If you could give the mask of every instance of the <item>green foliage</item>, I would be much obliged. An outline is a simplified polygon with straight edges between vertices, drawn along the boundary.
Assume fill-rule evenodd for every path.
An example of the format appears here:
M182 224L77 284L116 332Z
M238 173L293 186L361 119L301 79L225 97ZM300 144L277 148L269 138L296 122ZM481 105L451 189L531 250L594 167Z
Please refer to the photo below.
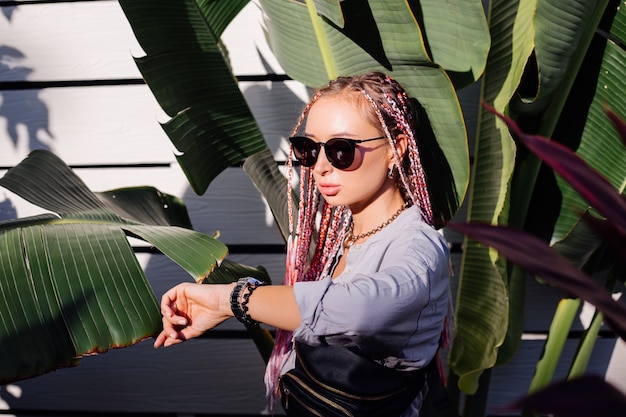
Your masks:
M612 298L610 292L542 240L528 233L515 228L476 223L450 224L451 227L496 250L500 254L526 271L564 292L567 297L580 298L563 300L555 316L545 348L530 388L531 396L516 406L524 409L553 413L562 410L570 415L588 415L588 413L559 405L561 399L569 403L572 396L576 398L577 391L594 379L578 379L583 375L593 344L592 338L596 334L602 320L622 339L626 341L626 306ZM609 266L610 275L623 276L626 266L623 256L626 251L626 200L608 180L569 148L540 136L524 134L511 119L498 115L503 118L516 137L553 170L603 217L596 217L586 212L581 219L614 251ZM585 338L580 345L569 376L573 383L548 387L550 383L571 323L580 304L580 299L585 300L599 309L588 332L591 337ZM585 400L595 404L599 401L626 405L626 396L604 383L605 391ZM622 138L622 142L626 145L626 124L612 112L608 112ZM613 409L608 415L616 415L624 410ZM552 395L538 392L546 387ZM596 388L587 384L588 391Z
M419 133L437 217L441 227L454 216L464 199L469 181L469 161L465 126L456 91L477 81L481 75L481 98L516 121L527 132L550 136L576 150L621 192L626 182L625 155L601 110L605 103L620 112L625 108L623 100L626 12L609 0L491 0L487 21L480 1L394 0L381 2L312 0L292 2L261 0L269 45L288 75L310 87L318 87L337 75L376 70L387 72L403 83L418 102L425 129ZM283 237L288 229L285 182L238 87L228 61L228 53L219 36L248 1L221 1L119 0L145 55L136 62L153 94L171 119L162 126L179 152L179 162L196 193L203 193L214 178L226 168L245 161L243 168L269 203ZM227 252L219 243L182 228L164 228L165 223L190 227L181 203L169 196L168 211L157 205L165 196L153 190L144 190L140 201L123 189L97 196L82 189L78 199L68 190L62 196L73 204L69 209L46 196L44 189L23 185L20 193L45 196L39 200L60 216L15 220L0 230L12 252L11 263L1 260L2 267L22 263L20 274L29 274L22 246L30 234L35 253L44 252L52 265L66 253L79 253L91 237L90 226L115 250L105 257L128 266L133 278L145 286L145 278L129 255L126 234L150 240L201 280ZM505 124L492 114L480 110L471 186L467 200L468 220L528 229L545 241L556 240L559 252L584 260L587 269L605 245L581 220L589 205L566 182L545 176L538 158L517 148ZM507 361L515 354L523 327L525 273L509 265L495 252L468 238L465 244L457 301L457 334L450 353L449 367L459 378L459 387L467 394L476 393L482 372ZM176 245L168 244L174 238L203 247L199 265L179 256ZM232 280L245 271L227 261L223 270L208 277L210 281ZM54 231L53 236L65 250L48 254L37 228ZM79 247L55 231L79 224ZM129 343L147 336L154 330L149 327L114 345ZM106 337L84 345L87 352L105 345ZM84 276L84 270L63 271L67 279ZM85 295L68 292L68 306ZM116 270L114 265L101 265L102 275ZM24 290L16 284L12 297L22 296ZM93 291L119 286L95 284ZM59 363L72 363L73 352ZM548 202L542 195L562 197ZM156 316L154 310L146 319L149 324ZM255 274L264 276L263 268L255 268ZM6 334L22 329L5 327ZM8 173L2 184L9 189ZM29 370L22 377L40 372Z
M424 165L431 185L431 195L438 223L441 227L455 214L465 195L469 178L469 161L465 125L455 88L462 88L477 80L484 68L489 41L485 18L480 1L447 1L445 9L436 1L409 2L396 0L382 2L346 1L338 3L329 1L286 2L278 0L262 0L268 42L279 62L289 76L311 87L319 87L338 75L348 75L376 70L390 74L405 86L410 96L419 102L420 118L426 129L418 134L422 143Z
M37 216L0 222L0 346L0 383L36 376L64 366L75 366L82 355L105 352L110 348L128 346L158 333L161 329L160 312L154 294L128 241L127 235L146 240L180 265L198 280L207 275L226 254L226 247L214 239L189 229L190 222L181 200L148 187L113 191L102 194L93 193L62 161L48 151L34 151L31 155L0 178L0 186L50 212Z
M244 99L229 65L226 49L220 40L221 33L248 1L146 1L120 0L120 4L131 25L135 35L146 55L136 59L137 66L161 107L172 118L162 126L180 154L177 158L194 191L203 194L212 180L225 169L249 156L267 149L264 139Z
M525 1L493 0L488 8L492 42L482 86L482 99L520 124L524 131L541 134L565 142L590 161L618 187L623 187L626 165L604 157L604 149L610 149L616 160L623 161L625 150L616 148L615 132L608 133L606 117L600 123L597 113L605 103L616 109L624 109L622 95L613 93L624 88L622 39L623 11L616 2L579 0L575 1L547 0ZM468 221L523 227L546 241L566 239L558 245L585 260L597 248L599 243L579 234L580 213L587 207L586 203L572 204L570 187L559 179L556 188L550 172L545 173L538 158L517 148L505 124L483 109L480 114L474 162L473 180L468 199ZM458 332L450 354L450 366L460 377L462 391L473 394L479 388L478 379L484 369L505 363L515 355L522 334L525 303L525 275L518 267L508 264L493 251L468 238L465 243L457 304Z

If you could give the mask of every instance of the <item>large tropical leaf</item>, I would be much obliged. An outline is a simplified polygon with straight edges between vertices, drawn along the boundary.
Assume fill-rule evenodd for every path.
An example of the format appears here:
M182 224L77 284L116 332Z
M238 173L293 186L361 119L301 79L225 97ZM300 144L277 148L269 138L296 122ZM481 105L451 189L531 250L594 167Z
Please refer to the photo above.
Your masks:
M466 240L456 306L457 332L450 354L450 366L455 373L460 376L459 385L464 392L473 393L478 387L478 379L483 370L495 366L499 347L503 344L508 325L508 301L506 285L499 268L496 264L497 256L493 251ZM491 30L492 44L483 81L482 97L498 109L505 109L519 84L525 64L533 48L532 19L537 2L493 1L490 8L489 25ZM473 177L468 204L468 220L497 223L504 209L514 165L515 147L504 124L488 113L479 110L479 122L474 159Z
M225 46L220 42L220 36L228 24L248 2L247 0L219 1L119 0L120 4L136 36L146 55L135 60L148 85L163 109L172 118L162 126L176 148L180 153L177 158L194 191L199 194L204 193L212 180L227 167L241 162L248 156L264 150L267 146L231 71Z
M278 227L284 240L286 241L289 233L289 221L287 197L288 187L285 176L280 172L276 163L270 151L266 150L250 157L246 159L243 168L246 173L264 197L272 211ZM295 202L298 198L295 192L291 190ZM294 211L297 210L297 204L294 204Z
M212 238L184 227L168 225L173 224L191 226L181 201L151 188L115 191L102 194L94 193L60 160L48 151L36 151L0 178L0 185L49 212L35 217L5 221L0 224L0 373L0 383L36 376L63 366L75 365L82 355L104 352L110 348L130 345L155 334L160 330L160 313L155 297L129 243L127 235L146 240L183 267L199 282L226 256L226 246Z
M450 224L452 228L495 248L501 255L518 264L527 271L540 277L569 296L579 297L597 307L603 314L607 323L617 335L626 340L626 306L612 298L610 293L591 277L586 275L551 248L543 241L528 233L509 227L488 225L476 223Z
M607 1L590 1L543 0L529 1L503 0L490 3L489 24L493 41L483 82L482 98L500 112L508 114L526 123L535 131L548 135L552 133ZM468 239L465 247L457 305L458 331L451 353L451 366L461 377L460 384L465 392L474 392L482 369L506 362L515 354L523 327L524 305L524 273L517 268L508 268L492 249L485 248ZM468 220L499 224L509 224L521 227L526 224L528 211L540 164L536 158L519 155L507 128L492 115L480 110L473 182L469 198ZM478 328L484 328L487 338L475 331L478 322ZM467 346L473 346L473 351L469 352Z
M289 76L311 87L319 87L337 75L349 75L372 70L379 70L393 75L421 105L420 117L425 127L419 138L423 141L424 163L431 185L437 220L444 224L455 213L465 194L469 176L466 132L461 111L454 87L441 63L433 60L432 56L451 66L450 73L471 74L468 78L473 81L482 71L489 40L480 2L450 2L448 8L436 7L433 2L413 3L398 0L381 2L347 1L338 3L322 1L311 2L287 2L276 0L262 0L261 4L265 13L268 41L275 55ZM445 41L453 34L458 35L457 42L467 41L467 47L451 48ZM428 39L423 35L425 26L434 30L428 32ZM463 24L456 24L462 15L464 20Z
M593 71L584 73L586 80L598 80L592 84L587 83L587 89L591 88L592 96L587 116L583 118L584 127L578 124L579 130L576 143L566 142L577 151L575 152L608 179L612 185L622 192L626 191L626 150L619 135L610 119L606 117L605 109L608 107L623 119L626 115L626 99L622 93L626 88L626 52L624 48L626 41L626 10L622 7L609 10L615 13L609 27L610 33L599 36L593 52L597 52L598 63L593 67ZM559 215L552 240L557 241L567 238L570 231L579 221L581 213L587 209L589 203L564 180L556 178L562 197ZM560 136L571 134L571 129L564 129ZM580 96L575 96L578 101Z

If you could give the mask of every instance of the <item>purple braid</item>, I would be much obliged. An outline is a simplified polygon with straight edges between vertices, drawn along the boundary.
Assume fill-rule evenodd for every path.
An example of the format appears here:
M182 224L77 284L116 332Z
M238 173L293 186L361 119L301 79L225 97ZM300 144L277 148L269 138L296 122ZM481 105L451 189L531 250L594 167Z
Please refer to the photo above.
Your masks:
M425 222L433 225L433 215L424 171L422 167L415 131L415 119L413 109L407 94L400 84L390 77L377 71L359 76L338 78L316 92L302 112L291 134L295 136L302 126L310 109L319 98L324 96L357 94L357 104L374 126L379 125L387 138L397 161L402 161L398 167L398 185L405 199L418 206ZM323 199L315 186L312 169L302 166L300 170L300 196L297 219L293 219L293 204L291 191L294 184L293 150L290 146L290 156L287 163L288 181L289 236L287 246L287 258L284 285L292 285L296 282L318 280L327 276L331 266L344 241L351 223L351 212L347 206L329 206ZM279 397L278 378L290 355L292 344L292 333L278 329L274 348L266 369L265 382L267 387L268 411L273 411ZM395 139L401 133L407 137L408 147L404 158L400 158ZM315 247L311 255L313 241Z

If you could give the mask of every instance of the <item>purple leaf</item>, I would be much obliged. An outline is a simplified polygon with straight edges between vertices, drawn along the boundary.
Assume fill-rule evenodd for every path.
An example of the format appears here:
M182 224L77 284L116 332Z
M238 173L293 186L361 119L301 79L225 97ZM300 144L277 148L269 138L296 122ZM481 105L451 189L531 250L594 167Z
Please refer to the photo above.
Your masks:
M503 256L523 269L540 277L554 287L573 297L578 297L592 304L603 313L606 324L614 330L619 337L626 340L626 306L613 300L608 291L560 255L543 241L525 232L508 227L474 223L451 223L447 226L462 233L469 237L495 249Z
M614 417L622 417L626 410L626 396L612 385L605 381L601 376L587 375L581 377L552 384L545 388L528 395L507 406L505 410L531 410L538 413L553 415L557 417L587 417L591 416Z
M612 184L603 176L589 165L569 148L541 136L525 134L513 120L499 113L492 107L485 103L485 107L503 120L509 128L512 134L521 140L527 147L560 175L584 198L600 213L619 230L620 234L626 235L626 202Z

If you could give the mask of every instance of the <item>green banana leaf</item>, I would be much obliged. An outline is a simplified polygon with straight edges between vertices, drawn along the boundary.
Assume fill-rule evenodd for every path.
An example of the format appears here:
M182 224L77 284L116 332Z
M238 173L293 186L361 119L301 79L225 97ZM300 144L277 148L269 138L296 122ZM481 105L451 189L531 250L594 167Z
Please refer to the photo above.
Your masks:
M244 170L268 203L283 239L286 241L289 234L289 221L287 195L288 189L287 181L285 177L280 171L270 151L266 150L247 158L243 165ZM294 202L298 202L298 197L294 190L290 190ZM297 210L297 203L293 206L294 216Z
M609 34L597 48L604 48L599 67L596 71L596 76L589 74L590 79L597 78L597 82L590 87L594 88L592 99L576 151L586 161L600 172L622 193L626 190L626 150L621 141L618 133L611 122L606 116L605 109L610 108L622 119L626 118L626 99L622 93L626 88L626 52L623 47L626 42L626 10L622 7L616 9ZM562 202L553 237L557 242L567 238L573 227L579 222L581 214L589 207L588 203L561 178L556 178L562 197Z
M105 352L111 348L128 346L155 335L161 329L158 303L129 243L127 235L146 240L181 266L197 280L203 279L227 254L226 246L212 238L189 229L189 218L181 200L148 187L129 190L117 190L101 194L91 192L66 164L48 151L35 151L0 178L0 186L49 212L33 217L0 222L0 347L0 384L44 374L60 367L77 365L83 355Z
M497 109L535 131L549 136L554 130L606 5L607 1L588 1L542 0L528 1L496 0L491 2L489 11L492 45L483 81L482 99ZM468 393L474 393L478 387L478 379L483 369L507 362L515 354L523 329L525 275L516 267L509 267L494 251L467 240L463 257L457 306L457 336L450 354L451 367L459 376L461 389ZM522 227L528 220L532 192L536 185L540 163L535 157L519 153L506 127L492 115L480 109L472 188L469 195L468 220ZM475 331L476 327L484 329L484 333ZM474 351L468 352L467 346L472 346ZM545 211L532 212L545 215Z
M575 318L581 304L581 298L565 298L560 301L558 305L551 324L548 337L545 343L545 350L537 363L537 371L533 376L528 391L530 393L534 392L546 386L551 382L560 357Z
M228 58L228 51L219 38L227 26L248 1L193 1L173 2L166 0L147 1L135 0L120 0L120 4L146 56L136 59L138 67L161 106L172 119L163 125L165 132L180 153L177 158L193 190L199 194L204 193L213 179L226 168L245 160L249 178L266 198L284 238L288 232L288 223L285 182L253 117L233 75ZM258 155L248 162L248 156Z
M456 305L457 333L450 352L449 361L451 368L459 377L459 388L467 393L475 393L478 387L478 379L483 370L494 366L508 327L508 293L501 269L496 263L497 255L493 250L466 239ZM493 1L489 11L489 25L491 29L492 43L482 84L482 98L497 109L503 111L513 95L521 79L525 63L533 49L532 19L537 2ZM468 221L479 221L496 224L505 209L509 182L513 172L515 155L515 146L505 125L490 114L479 108L478 131L474 155L473 179L468 199Z
M465 125L454 85L449 77L456 76L460 87L476 80L483 70L489 39L481 3L476 1L449 2L446 9L432 1L421 2L413 8L405 1L366 2L346 1L338 3L327 1L287 2L276 0L262 0L268 42L279 62L289 76L311 87L319 87L335 76L355 74L371 70L379 70L393 75L421 105L420 116L427 128L420 136L424 153L424 164L431 186L432 198L438 224L442 225L455 214L465 194L469 177L469 163ZM452 35L457 43L449 45ZM442 63L450 66L449 71Z
M175 2L163 0L148 1L134 0L119 0L120 4L138 41L146 55L136 59L137 66L161 107L172 118L162 126L178 152L177 158L193 190L199 194L203 194L212 180L227 167L243 162L246 157L268 148L231 71L226 49L220 40L221 33L248 1L202 1L188 0Z

